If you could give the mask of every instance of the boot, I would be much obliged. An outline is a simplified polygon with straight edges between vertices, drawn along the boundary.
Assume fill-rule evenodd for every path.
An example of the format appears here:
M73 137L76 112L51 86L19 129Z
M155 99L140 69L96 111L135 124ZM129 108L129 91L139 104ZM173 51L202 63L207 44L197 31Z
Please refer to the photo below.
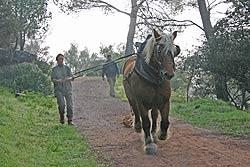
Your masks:
M74 126L75 125L72 120L68 120L68 125L70 125Z
M64 114L60 114L60 123L63 124L65 123L64 116Z

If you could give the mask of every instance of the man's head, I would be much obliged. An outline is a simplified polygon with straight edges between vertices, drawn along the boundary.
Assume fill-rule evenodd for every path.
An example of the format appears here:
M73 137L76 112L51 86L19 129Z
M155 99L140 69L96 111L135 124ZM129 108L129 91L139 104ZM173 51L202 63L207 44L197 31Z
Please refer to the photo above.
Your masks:
M58 64L59 65L63 64L64 60L64 55L60 53L60 55L59 53L56 57L56 60Z

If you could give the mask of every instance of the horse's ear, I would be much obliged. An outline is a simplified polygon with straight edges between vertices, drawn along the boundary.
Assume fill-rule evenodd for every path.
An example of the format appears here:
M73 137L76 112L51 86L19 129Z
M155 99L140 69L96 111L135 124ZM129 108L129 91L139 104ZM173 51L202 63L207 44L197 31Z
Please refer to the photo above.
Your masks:
M173 41L175 39L177 35L177 31L174 31L173 34Z
M154 29L153 30L155 39L157 40L155 41L159 41L160 40L162 36Z

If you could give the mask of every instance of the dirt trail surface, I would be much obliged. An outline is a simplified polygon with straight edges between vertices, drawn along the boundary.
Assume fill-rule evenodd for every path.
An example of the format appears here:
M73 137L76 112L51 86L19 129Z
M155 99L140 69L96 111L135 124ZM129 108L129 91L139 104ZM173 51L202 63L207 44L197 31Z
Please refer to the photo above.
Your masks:
M159 141L157 155L145 155L143 148L142 134L136 133L133 128L126 128L122 123L123 118L130 113L130 109L128 103L122 101L117 98L109 97L108 88L107 83L102 81L101 78L80 78L73 82L74 106L75 115L74 122L76 123L78 131L85 136L93 151L97 153L98 159L102 163L112 167L211 167L250 167L250 140L220 135L204 129L199 129L174 118L170 119L169 139L165 141Z

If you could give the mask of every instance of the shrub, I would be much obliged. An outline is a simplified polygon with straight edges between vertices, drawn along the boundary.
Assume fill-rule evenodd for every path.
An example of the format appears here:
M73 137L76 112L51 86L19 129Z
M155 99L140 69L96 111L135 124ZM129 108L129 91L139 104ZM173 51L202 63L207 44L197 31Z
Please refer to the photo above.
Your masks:
M49 77L42 72L37 66L29 63L22 63L20 64L8 66L4 66L0 68L0 85L10 88L12 91L17 92L22 92L26 90L29 91L33 91L40 92L46 95L51 94L52 92L52 85Z

